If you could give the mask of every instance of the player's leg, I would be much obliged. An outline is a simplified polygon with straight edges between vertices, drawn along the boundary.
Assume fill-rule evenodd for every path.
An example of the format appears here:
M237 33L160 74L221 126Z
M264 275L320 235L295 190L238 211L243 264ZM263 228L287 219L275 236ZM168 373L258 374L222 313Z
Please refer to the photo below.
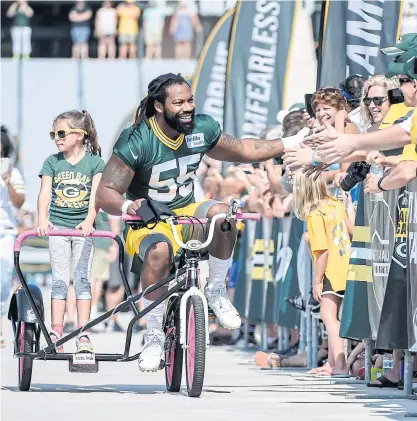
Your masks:
M133 267L138 260L141 262L141 286L143 291L165 278L168 277L173 260L172 244L168 234L169 227L159 223L153 230L142 229L137 231L129 230L126 240L127 248L129 254L135 254ZM163 320L164 303L162 302L149 311L146 317L147 325L147 331L144 337L144 347L141 353L138 363L141 371L155 371L159 368L160 362L163 358L165 337L162 324ZM160 288L147 295L143 300L144 307L146 308L153 304L166 290L166 288Z

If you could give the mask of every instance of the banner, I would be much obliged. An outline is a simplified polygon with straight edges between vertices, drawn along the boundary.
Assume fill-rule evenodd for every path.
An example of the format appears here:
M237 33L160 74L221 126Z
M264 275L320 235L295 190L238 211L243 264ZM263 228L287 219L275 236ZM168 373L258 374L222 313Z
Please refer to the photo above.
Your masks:
M340 336L347 339L360 340L367 338L371 338L371 330L369 322L368 301L368 284L372 282L371 250L370 248L371 236L365 212L365 203L363 189L363 184L361 183L359 192L359 196L352 242L351 254L346 287L344 298L340 332Z
M415 179L408 184L409 197L408 223L408 227L407 248L407 296L408 330L408 348L413 352L417 352L417 179Z
M325 4L323 24L324 24L321 51L319 59L319 87L332 85L337 87L348 75L355 74L366 76L377 74L384 74L392 58L381 53L380 48L393 45L400 36L402 12L404 0L396 1L366 1L362 0L348 1L333 1L327 0Z
M395 238L397 212L396 207L398 194L398 190L391 190L382 193L382 200L371 200L375 198L370 195L365 195L365 211L368 216L371 239L372 277L372 282L368 283L368 302L369 320L372 334L371 339L376 340L378 332L380 320L388 279Z
M397 199L396 211L397 213L397 227L390 268L380 320L379 328L377 336L376 347L383 349L407 349L407 280L406 276L407 258L406 252L407 236L408 198L408 193L405 189L401 189Z
M224 99L227 61L230 36L235 9L230 9L221 17L211 32L205 43L199 58L192 82L192 89L196 106L196 113L202 113L211 115L223 127Z
M234 16L229 48L226 76L226 86L224 130L234 136L241 138L247 137L256 138L268 125L277 125L277 113L282 109L286 88L288 64L291 58L291 43L295 26L296 14L300 6L300 0L292 1L278 1L258 0L256 1L238 1Z
M292 215L290 216L291 220L291 228L289 232L289 239L288 246L292 253L287 254L285 265L287 270L283 274L282 284L280 290L280 299L278 303L278 325L290 329L295 329L299 327L300 315L300 311L296 309L287 302L285 298L301 296L301 292L299 287L297 258L300 245L303 240L303 235L306 230L304 222L296 218Z

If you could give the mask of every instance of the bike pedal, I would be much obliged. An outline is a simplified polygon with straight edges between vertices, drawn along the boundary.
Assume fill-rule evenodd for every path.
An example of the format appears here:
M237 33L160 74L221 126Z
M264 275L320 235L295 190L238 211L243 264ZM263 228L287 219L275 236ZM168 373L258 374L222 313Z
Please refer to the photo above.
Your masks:
M209 306L208 311L208 319L212 321L214 321L216 318L216 316L212 309Z
M97 373L99 368L98 367L98 362L95 358L95 354L83 352L73 354L73 358L69 360L69 371L73 373Z

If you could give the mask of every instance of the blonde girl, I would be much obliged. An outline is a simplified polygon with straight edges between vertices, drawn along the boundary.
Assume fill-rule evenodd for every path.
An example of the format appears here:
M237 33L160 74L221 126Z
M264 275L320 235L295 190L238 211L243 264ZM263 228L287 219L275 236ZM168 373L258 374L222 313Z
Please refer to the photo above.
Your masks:
M320 174L317 180L305 176L302 171L298 171L293 178L293 208L297 217L307 222L308 237L311 250L313 255L315 271L313 283L313 296L321 305L321 316L328 332L329 348L329 355L328 362L320 369L316 369L315 373L326 376L348 374L348 370L345 359L343 339L339 337L340 324L338 317L338 311L345 291L350 254L350 238L353 232L355 212L349 195L347 201L347 209L329 194L324 176Z
M93 251L94 239L87 236L94 231L94 223L97 212L95 205L95 195L104 167L104 162L101 157L95 125L88 111L74 111L62 112L55 120L49 137L56 142L58 153L50 156L46 159L39 174L42 180L38 201L38 235L47 235L48 229L78 229L82 231L82 237L49 237L49 245L52 273L52 293L51 338L54 343L62 337L66 301L70 279L74 279L74 286L77 302L78 327L82 326L89 321L91 308L91 283L90 274ZM77 339L77 352L94 352L88 331L83 331ZM59 346L58 352L63 352L63 347Z

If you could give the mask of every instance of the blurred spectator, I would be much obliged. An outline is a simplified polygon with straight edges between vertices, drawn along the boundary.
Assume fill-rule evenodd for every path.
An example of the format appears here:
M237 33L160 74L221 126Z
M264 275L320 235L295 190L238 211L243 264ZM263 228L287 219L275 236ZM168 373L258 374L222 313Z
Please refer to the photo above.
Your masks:
M118 37L120 46L119 49L119 59L126 59L129 54L129 58L136 58L137 54L137 41L139 29L139 18L142 10L136 5L134 0L128 0L117 6L117 14L119 17Z
M152 1L150 5L143 13L143 22L144 36L146 48L146 59L158 58L157 59L161 58L162 52L162 44L163 32L165 24L165 13L163 8L157 6L157 2Z
M0 156L1 154L0 169L1 174L0 181L0 273L1 291L0 314L0 348L7 346L2 335L2 318L7 312L7 305L12 283L13 259L13 246L15 238L17 234L17 209L21 208L25 200L25 192L23 179L17 168L13 167L13 163L14 147L6 128L2 125L1 130L1 137Z
M21 55L24 58L29 58L31 51L31 36L32 30L30 24L30 20L34 15L33 9L29 6L27 1L23 0L19 0L13 3L12 3L7 12L7 17L13 18L13 24L12 22L11 32L13 48L13 58L20 58Z
M103 59L107 58L114 59L116 56L116 51L115 38L117 31L117 14L116 9L112 7L111 1L104 1L101 8L97 11L95 21L95 34L98 39L98 58Z
M192 43L194 36L194 30L197 32L202 32L202 27L199 19L197 13L190 9L186 0L181 0L177 9L172 17L170 27L170 33L173 37L175 44L175 57L178 59L187 59L191 58L192 52Z
M72 57L75 58L81 57L82 58L88 58L89 52L88 42L91 30L90 26L90 22L92 18L92 9L82 0L77 0L74 7L71 10L69 14L69 19L72 24L71 27L71 36L73 44L72 51Z
M365 131L368 127L362 120L361 122L360 111L361 97L364 84L366 80L363 76L356 74L347 77L347 79L340 83L339 87L342 94L345 98L347 103L347 110L349 119L358 129L361 132Z
M411 33L415 33L417 29L417 1L413 0L405 0L404 5L402 21L402 26L401 33L404 34Z

